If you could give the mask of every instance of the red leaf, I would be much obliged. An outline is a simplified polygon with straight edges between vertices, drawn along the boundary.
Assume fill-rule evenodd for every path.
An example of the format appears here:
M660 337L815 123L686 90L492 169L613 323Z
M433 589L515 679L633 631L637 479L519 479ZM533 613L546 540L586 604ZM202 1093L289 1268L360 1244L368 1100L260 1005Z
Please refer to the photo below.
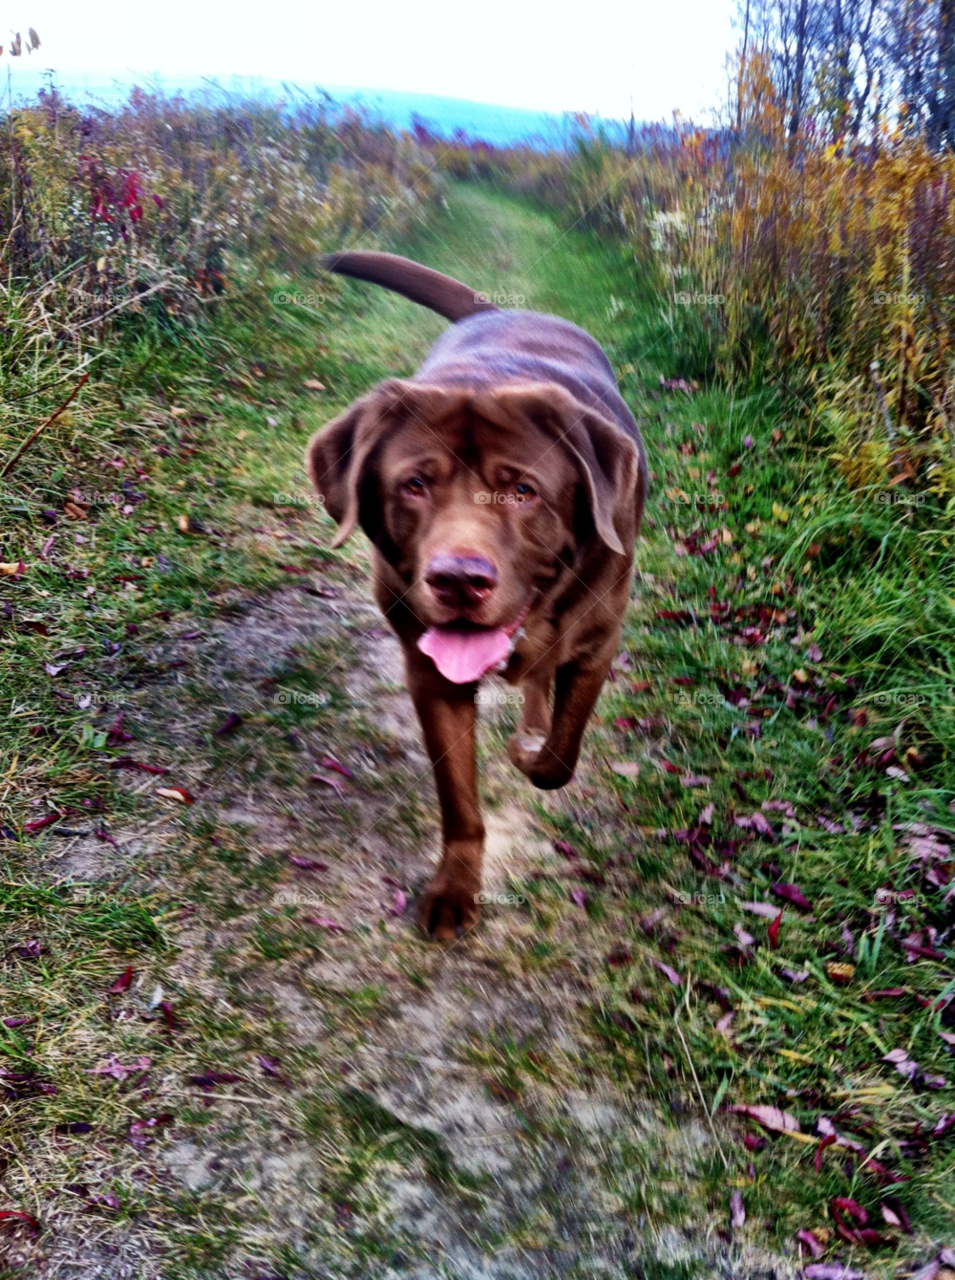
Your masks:
M828 1146L833 1145L838 1141L834 1134L829 1134L820 1142L816 1150L815 1163L815 1170L817 1174L820 1172L821 1164L821 1159L822 1153Z
M25 823L23 829L25 833L33 834L58 821L63 816L59 813L54 813L29 823Z
M783 914L781 910L768 929L768 936L771 948L774 950L778 949L778 941L779 929Z
M321 762L322 766L336 771L351 781L355 778L352 771L333 758L327 755L322 757Z
M812 904L804 895L797 885L792 883L776 882L771 885L772 892L777 896L804 910L812 911Z
M194 803L195 799L186 788L179 786L157 788L155 794L163 798L172 800L189 805Z
M839 1220L838 1215L840 1210L847 1213L863 1226L868 1222L868 1212L853 1199L846 1197L835 1197L832 1202L833 1211L837 1221Z
M0 1210L0 1220L13 1220L26 1223L34 1236L39 1235L41 1229L37 1220L31 1215L23 1211L9 1210Z
M223 737L233 732L243 724L243 718L235 712L231 712L227 715L226 719L214 732L214 737Z
M119 977L117 977L108 989L109 994L119 994L127 990L131 983L133 975L133 968L130 964L126 969Z

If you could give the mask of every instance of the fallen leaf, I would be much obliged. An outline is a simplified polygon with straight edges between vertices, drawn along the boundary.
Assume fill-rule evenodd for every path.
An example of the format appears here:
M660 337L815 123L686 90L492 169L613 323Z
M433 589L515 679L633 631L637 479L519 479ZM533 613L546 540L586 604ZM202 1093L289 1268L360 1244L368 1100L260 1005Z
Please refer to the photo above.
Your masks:
M190 805L195 802L195 798L191 795L187 789L179 786L169 787L157 788L155 794L163 798L174 800L180 803Z
M661 961L653 959L652 964L660 970L673 985L678 986L682 986L682 979L679 973L670 966Z
M764 1105L732 1104L727 1108L729 1112L746 1116L762 1126L772 1131L797 1133L801 1132L799 1121L794 1116L775 1107Z
M803 910L812 911L812 905L799 888L794 883L776 882L771 885L771 891L779 897Z
M320 391L326 390L324 384L315 378L305 379L303 384L306 389Z
M95 1074L108 1075L118 1080L124 1080L128 1075L150 1070L152 1060L147 1056L142 1056L134 1062L127 1064L121 1063L115 1055L111 1054L105 1062L92 1069L85 1069L84 1074Z
M346 928L329 918L321 917L307 917L305 923L309 924L327 929L333 932L346 932Z
M288 859L291 864L301 869L321 872L328 870L328 865L320 861L301 857L296 855L289 855Z
M781 910L768 929L768 936L771 948L774 950L778 949L778 937L780 924L784 913Z
M828 976L833 982L843 985L850 983L854 975L855 970L855 966L847 963L833 962L827 962L826 967L826 972Z
M633 778L639 776L640 770L640 765L636 762L623 761L625 762L615 762L610 765L611 770L620 776L624 777Z
M320 762L323 767L326 767L338 772L351 781L355 780L351 770L332 757L325 755Z
M30 1228L32 1234L35 1236L39 1235L41 1229L38 1220L28 1213L16 1210L0 1210L0 1221L16 1221L24 1223Z
M120 994L128 989L132 980L133 974L133 966L128 966L124 972L118 977L113 982L108 989L108 993L112 995Z
M731 1223L734 1229L742 1228L746 1220L746 1214L740 1190L735 1190L732 1194L730 1199L731 1211Z
M231 712L227 715L226 719L214 732L214 737L223 737L233 732L243 724L243 718L235 712Z
M849 1268L847 1264L838 1263L812 1263L805 1267L803 1273L807 1280L865 1280L864 1273Z
M777 909L775 905L762 902L751 902L747 901L739 903L740 908L767 919L774 920L777 916Z
M812 1232L802 1229L796 1232L796 1239L807 1247L813 1257L819 1257L824 1251L823 1246Z

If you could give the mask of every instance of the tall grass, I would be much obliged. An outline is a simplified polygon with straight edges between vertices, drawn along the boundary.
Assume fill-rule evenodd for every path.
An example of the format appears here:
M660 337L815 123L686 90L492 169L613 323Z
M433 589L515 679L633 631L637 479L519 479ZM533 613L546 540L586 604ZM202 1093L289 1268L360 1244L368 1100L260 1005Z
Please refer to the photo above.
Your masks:
M265 302L270 272L309 273L321 251L360 239L367 245L402 228L420 215L441 188L430 156L408 138L353 112L336 113L321 99L291 109L238 103L215 106L135 91L125 105L113 112L72 107L54 91L0 119L0 302L6 315L0 342L0 397L34 417L40 408L31 397L91 360L101 359L110 330L146 319L155 327L188 328L223 300L247 312Z

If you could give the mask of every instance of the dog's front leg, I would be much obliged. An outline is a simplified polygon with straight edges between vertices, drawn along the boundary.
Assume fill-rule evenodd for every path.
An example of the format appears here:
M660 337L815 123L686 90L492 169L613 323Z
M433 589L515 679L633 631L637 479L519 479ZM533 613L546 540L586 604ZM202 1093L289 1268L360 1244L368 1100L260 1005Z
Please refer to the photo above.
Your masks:
M509 743L509 757L537 788L548 790L562 787L571 780L579 755L583 733L609 671L613 653L604 659L575 660L557 669L555 681L554 704L551 729L537 751L526 750L532 743L524 743L516 737Z
M475 685L456 685L444 679L415 647L405 646L405 655L408 687L417 710L434 773L442 816L443 857L436 873L424 891L419 910L419 922L425 931L440 940L449 940L476 924L481 913L478 898L481 888L484 830L478 799L475 748L476 715Z

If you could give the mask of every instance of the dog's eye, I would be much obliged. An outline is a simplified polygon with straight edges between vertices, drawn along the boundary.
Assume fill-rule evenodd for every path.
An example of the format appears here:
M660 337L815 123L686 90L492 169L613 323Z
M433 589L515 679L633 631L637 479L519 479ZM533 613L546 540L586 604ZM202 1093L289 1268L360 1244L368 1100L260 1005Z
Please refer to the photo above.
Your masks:
M426 484L419 476L414 476L404 482L402 487L404 492L410 496L415 497L420 497L425 495L426 491Z
M530 485L524 482L518 482L513 486L515 494L519 502L526 503L534 500L538 496L536 490Z

